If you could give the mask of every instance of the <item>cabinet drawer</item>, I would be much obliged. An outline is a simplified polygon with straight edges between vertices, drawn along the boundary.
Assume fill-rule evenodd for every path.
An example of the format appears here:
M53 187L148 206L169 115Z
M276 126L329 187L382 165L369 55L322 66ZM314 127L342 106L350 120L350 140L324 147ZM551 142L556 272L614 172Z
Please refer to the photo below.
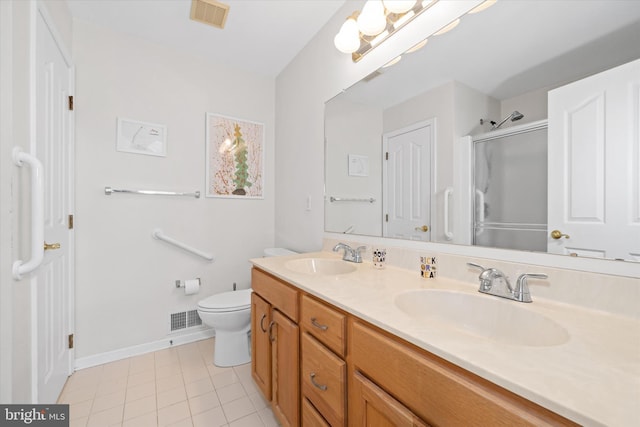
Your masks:
M300 324L304 329L337 354L344 357L346 348L346 316L334 309L304 294L301 301L301 313Z
M331 427L322 416L305 397L302 400L302 427Z
M297 298L298 294L297 290L272 276L253 267L252 272L252 286L253 290L284 314L295 322L298 323L298 309Z
M432 425L465 426L476 424L496 426L541 426L576 425L570 421L554 413L435 356L389 337L360 322L350 322L349 327L349 352L353 368L360 371L418 416Z
M429 427L424 422L417 417L407 408L362 375L356 371L353 375L351 385L353 398L349 403L351 412L350 417L351 425L355 427L375 426L416 427Z
M338 357L307 333L303 333L301 342L302 348L302 365L301 369L303 394L315 407L332 426L339 426L344 425L345 419L346 395L346 363Z

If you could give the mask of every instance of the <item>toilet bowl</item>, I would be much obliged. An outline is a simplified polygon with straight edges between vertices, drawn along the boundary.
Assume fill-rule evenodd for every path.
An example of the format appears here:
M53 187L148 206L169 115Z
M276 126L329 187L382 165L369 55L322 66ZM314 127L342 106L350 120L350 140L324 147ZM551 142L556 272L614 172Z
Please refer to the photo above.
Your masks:
M214 365L222 367L236 366L250 362L250 344L249 339L251 304L251 289L232 291L213 295L200 301L197 308L198 314L204 324L215 329Z
M215 329L214 364L221 367L234 366L249 363L251 359L250 348L251 308L251 289L247 289L216 294L202 300L198 303L197 312L204 324ZM268 248L264 250L264 257L290 255L297 253L283 248Z

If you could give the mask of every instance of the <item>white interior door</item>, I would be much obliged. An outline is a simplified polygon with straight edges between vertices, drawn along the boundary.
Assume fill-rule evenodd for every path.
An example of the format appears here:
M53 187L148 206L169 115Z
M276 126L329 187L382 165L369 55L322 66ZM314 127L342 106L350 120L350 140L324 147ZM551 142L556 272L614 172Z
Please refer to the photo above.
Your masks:
M551 91L549 97L548 228L548 251L552 253L571 254L582 256L640 260L640 114L640 59ZM555 230L560 231L561 237L556 240L550 235Z
M383 180L384 194L384 236L415 240L430 241L431 233L432 160L433 128L433 123L429 121L384 135L385 154Z
M72 203L72 188L71 134L69 105L70 85L70 68L42 14L37 12L36 37L36 155L44 165L44 228L45 242L52 245L45 253L43 263L33 276L35 291L32 313L34 345L33 363L37 381L35 395L37 403L55 403L70 372L71 360L68 336L70 332L70 299L73 280L72 261L73 249L69 219Z

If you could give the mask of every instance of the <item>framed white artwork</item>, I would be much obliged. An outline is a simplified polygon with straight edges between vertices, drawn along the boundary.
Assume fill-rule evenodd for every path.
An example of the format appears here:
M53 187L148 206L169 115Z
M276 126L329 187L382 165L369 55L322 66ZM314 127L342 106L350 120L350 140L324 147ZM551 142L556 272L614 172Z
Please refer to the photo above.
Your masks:
M369 160L368 156L348 154L348 172L349 176L353 176L366 177L369 175Z
M166 126L164 125L145 122L124 118L117 118L117 151L148 155L165 157L167 152L166 141Z

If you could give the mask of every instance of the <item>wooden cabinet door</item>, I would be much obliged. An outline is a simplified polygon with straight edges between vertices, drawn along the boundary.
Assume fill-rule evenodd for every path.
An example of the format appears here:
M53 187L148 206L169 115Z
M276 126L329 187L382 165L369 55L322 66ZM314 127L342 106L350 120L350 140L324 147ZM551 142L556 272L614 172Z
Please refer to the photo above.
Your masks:
M364 427L370 426L383 427L426 427L427 425L403 405L385 392L372 382L356 371L352 383L353 390L351 395L353 400L350 404L351 408L350 415L351 425L355 427L361 426Z
M251 315L252 333L251 337L252 365L252 376L258 387L267 401L271 401L272 381L272 354L271 343L269 337L269 330L271 322L271 305L260 297L254 292L251 297Z
M303 397L302 400L302 427L331 427L330 425L307 399Z
M272 314L273 325L272 336L272 408L275 415L283 427L299 427L300 415L299 356L299 326L277 310L273 309Z

